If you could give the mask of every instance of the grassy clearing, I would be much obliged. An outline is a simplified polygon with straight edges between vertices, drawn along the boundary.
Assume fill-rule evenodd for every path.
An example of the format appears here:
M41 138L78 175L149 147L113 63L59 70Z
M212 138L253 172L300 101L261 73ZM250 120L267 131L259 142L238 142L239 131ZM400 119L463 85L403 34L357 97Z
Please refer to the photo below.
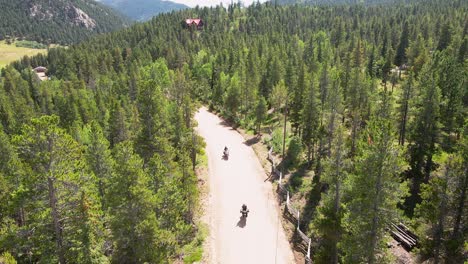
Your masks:
M32 56L36 55L40 53L45 53L48 51L45 49L36 49L20 47L16 47L15 43L8 45L4 41L0 41L0 69L4 67L8 64L16 60L22 59L21 58L26 55L31 56Z

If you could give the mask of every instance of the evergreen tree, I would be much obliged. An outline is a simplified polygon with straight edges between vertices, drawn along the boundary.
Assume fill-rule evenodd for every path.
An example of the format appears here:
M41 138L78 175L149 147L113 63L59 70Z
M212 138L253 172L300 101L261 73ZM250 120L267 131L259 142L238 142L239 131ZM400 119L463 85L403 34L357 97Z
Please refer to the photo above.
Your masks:
M165 252L161 250L161 245L165 242L161 236L155 211L156 207L156 201L154 195L148 187L150 178L143 168L143 161L134 152L130 142L126 141L119 144L115 147L114 154L115 163L114 172L110 181L108 189L107 196L110 218L110 226L112 234L112 239L114 243L114 251L112 257L114 262L135 263L151 262L154 263L161 263L166 261Z
M414 120L412 124L412 130L409 137L410 141L409 151L410 155L410 159L409 164L411 168L409 172L409 176L411 180L411 195L406 201L406 210L411 216L413 211L415 204L420 203L421 199L419 195L421 183L427 183L429 179L430 174L434 169L435 165L432 158L438 149L438 145L440 134L440 89L437 85L436 77L431 70L432 64L428 64L423 69L420 75L419 83L417 88L421 91Z
M323 248L315 254L314 259L317 263L339 263L340 256L339 244L342 238L344 225L343 218L345 211L342 200L343 199L344 183L347 177L350 163L346 156L346 148L344 140L344 131L342 126L335 131L330 157L324 161L324 171L322 181L329 186L328 192L323 196L321 205L318 209L319 215L314 221L313 225L317 232L324 240Z
M167 104L167 100L163 94L164 89L170 86L169 73L164 60L158 60L152 65L145 68L142 72L142 79L139 83L139 87L140 93L138 97L138 107L142 129L139 133L136 140L136 148L143 159L147 162L155 153L163 151L164 147L168 144L167 140L169 138L167 134L169 126L168 121Z
M439 42L437 46L437 50L441 51L447 48L451 42L452 38L451 28L449 23L447 23L443 25L440 35L439 40Z
M318 131L320 119L320 112L316 89L316 84L313 76L309 84L308 91L306 91L307 97L304 103L304 107L301 114L303 127L302 128L302 141L306 147L307 154L307 158L309 165L313 158L314 148L316 143L318 139Z
M388 261L388 255L386 251L385 236L386 228L397 215L397 204L403 195L397 174L401 170L402 162L400 151L393 142L394 131L391 118L392 114L392 102L388 95L383 94L378 108L371 119L359 147L359 152L355 159L355 169L346 182L348 188L346 206L348 210L344 218L345 228L345 234L342 246L345 262L355 262L378 263Z
M396 51L396 53L394 63L395 65L400 66L405 63L407 62L407 58L406 51L409 45L409 31L408 22L405 22L402 33L401 32L400 42Z
M406 135L407 129L407 125L410 113L410 102L413 95L413 77L414 76L410 75L403 85L403 92L401 100L400 99L399 116L400 121L399 124L399 144L403 146L405 145Z
M226 92L225 105L227 112L228 116L232 118L236 118L238 110L241 104L241 100L240 81L237 72L230 78L230 80L228 88Z
M261 134L261 129L262 125L266 118L268 108L267 110L267 107L266 100L262 97L260 97L258 101L257 105L255 109L255 116L256 128L256 132L259 134Z
M67 134L62 129L58 128L58 118L54 116L44 116L38 119L33 119L31 126L24 126L21 135L15 137L14 142L18 148L19 156L31 170L31 178L27 187L34 195L30 197L28 206L33 206L39 210L29 212L27 227L36 229L31 238L34 244L33 258L39 261L65 263L69 262L90 263L101 263L107 260L102 249L103 242L101 230L102 224L99 216L101 212L94 206L99 204L99 200L95 195L94 183L95 179L87 172L81 147Z
M461 154L467 150L463 150L458 154L445 155L435 158L441 164L440 169L432 173L431 180L426 184L422 184L421 191L422 203L417 206L416 211L419 218L422 250L424 258L432 258L434 263L456 263L463 262L463 240L460 227L464 226L460 220L466 218L466 211L462 204L466 202L466 195L468 171L466 160Z
M463 104L463 94L466 93L463 86L466 85L466 74L463 65L459 64L454 56L447 55L442 53L438 58L438 62L435 70L438 74L438 78L437 83L440 88L441 93L440 110L440 114L442 127L441 127L443 139L442 141L444 149L451 152L455 146L462 130L464 120L463 115L466 114Z
M97 185L102 205L103 210L107 209L106 208L105 195L108 183L111 177L112 172L113 160L111 156L110 145L106 138L105 138L101 128L97 122L93 121L90 128L90 136L89 134L90 141L88 146L86 150L86 154L87 162L91 170L97 178Z

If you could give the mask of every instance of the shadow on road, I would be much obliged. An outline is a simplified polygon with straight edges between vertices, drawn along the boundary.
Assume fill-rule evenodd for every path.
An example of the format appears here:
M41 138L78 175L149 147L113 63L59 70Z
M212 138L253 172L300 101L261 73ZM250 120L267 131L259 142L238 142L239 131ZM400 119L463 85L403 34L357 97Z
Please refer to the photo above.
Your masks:
M260 141L260 137L254 137L252 138L247 140L242 143L246 145L248 146L251 146L259 142Z
M218 123L218 124L222 126L230 129L231 130L237 131L236 130L236 125L229 122L225 120L222 121Z
M243 228L246 226L246 217L241 216L237 224L238 227Z

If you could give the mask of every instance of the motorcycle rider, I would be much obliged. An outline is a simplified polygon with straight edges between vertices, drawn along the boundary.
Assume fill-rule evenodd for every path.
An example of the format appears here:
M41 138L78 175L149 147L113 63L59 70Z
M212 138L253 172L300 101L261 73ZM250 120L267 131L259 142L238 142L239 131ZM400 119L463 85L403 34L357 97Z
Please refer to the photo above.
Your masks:
M242 216L247 217L247 216L249 212L248 208L247 208L246 204L243 204L241 208L241 209L240 213L241 211Z

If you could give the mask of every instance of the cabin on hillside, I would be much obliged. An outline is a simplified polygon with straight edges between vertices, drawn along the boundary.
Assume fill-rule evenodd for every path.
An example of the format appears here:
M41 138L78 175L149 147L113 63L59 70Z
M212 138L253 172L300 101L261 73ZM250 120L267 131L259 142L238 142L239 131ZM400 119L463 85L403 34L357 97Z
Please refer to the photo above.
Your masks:
M47 68L42 66L39 66L35 68L34 67L33 71L41 81L48 80L48 78L46 74L47 70Z
M189 18L191 19L186 19L184 24L186 28L194 28L198 30L201 30L203 28L204 24L203 20L198 18L196 19Z

